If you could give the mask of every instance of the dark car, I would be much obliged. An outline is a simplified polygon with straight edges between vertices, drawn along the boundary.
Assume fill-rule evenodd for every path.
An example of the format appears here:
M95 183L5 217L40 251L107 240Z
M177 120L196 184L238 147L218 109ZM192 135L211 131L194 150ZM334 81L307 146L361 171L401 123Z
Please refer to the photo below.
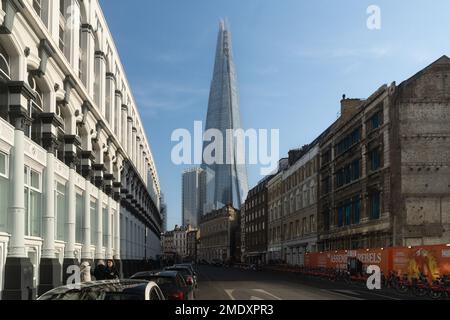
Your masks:
M49 300L87 301L92 300L165 300L164 295L156 283L144 280L111 280L107 281L100 281L90 282L65 286L54 289L46 293L37 299L42 301Z
M193 288L193 289L197 289L198 287L196 275L196 273L192 271L192 268L188 266L178 265L177 265L165 268L166 271L176 271L181 273L185 280L187 284Z
M133 279L140 279L149 281L154 282L159 286L167 300L194 300L194 295L193 288L186 283L181 273L177 271L164 271L156 272L150 271L152 272L141 272L137 273L130 278Z

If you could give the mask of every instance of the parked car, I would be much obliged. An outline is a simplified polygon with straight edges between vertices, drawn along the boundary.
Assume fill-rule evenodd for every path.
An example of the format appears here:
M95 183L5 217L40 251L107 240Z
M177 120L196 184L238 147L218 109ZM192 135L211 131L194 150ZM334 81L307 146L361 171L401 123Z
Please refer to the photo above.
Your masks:
M175 265L170 267L165 268L165 271L177 271L181 273L185 280L187 284L193 288L193 289L197 289L198 287L197 278L195 272L192 271L191 267L187 266L179 265Z
M176 271L150 271L148 272L141 272L137 273L130 278L133 279L139 279L154 282L159 286L165 297L169 300L195 300L194 290L191 286L187 284L183 276L180 272Z
M158 285L154 282L143 280L109 280L107 281L100 281L90 282L65 286L54 289L42 295L42 296L37 299L43 301L48 300L71 300L78 301L101 300L165 300L165 297Z

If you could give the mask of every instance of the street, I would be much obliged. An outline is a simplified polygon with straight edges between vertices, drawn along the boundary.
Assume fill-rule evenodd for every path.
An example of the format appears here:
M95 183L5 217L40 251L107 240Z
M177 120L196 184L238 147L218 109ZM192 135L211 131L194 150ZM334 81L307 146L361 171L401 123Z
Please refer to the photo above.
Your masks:
M401 295L393 291L388 291L372 292L359 285L348 285L344 283L337 283L318 279L302 278L296 275L279 273L264 271L257 272L230 268L225 268L206 266L199 266L199 289L196 296L197 300L292 300L403 300L405 299L414 300L419 298L409 295Z

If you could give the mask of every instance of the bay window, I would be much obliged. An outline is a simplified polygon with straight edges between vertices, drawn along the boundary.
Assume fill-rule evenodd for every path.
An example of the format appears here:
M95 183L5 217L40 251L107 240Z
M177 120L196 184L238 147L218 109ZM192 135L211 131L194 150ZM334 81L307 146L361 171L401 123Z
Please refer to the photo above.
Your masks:
M41 231L42 211L42 181L40 173L26 166L25 166L24 170L25 176L24 182L25 208L25 235L30 236L37 237L41 237L42 233Z
M61 241L65 241L65 236L66 232L65 228L66 224L66 197L65 199L66 190L65 185L61 183L57 182L55 184L56 188L55 193L55 203L56 211L55 209L56 217L56 224L55 222L56 230L55 234L57 240Z
M83 208L84 204L83 201L83 197L82 195L77 193L76 196L76 243L83 243L83 220L84 222L83 215Z
M92 201L91 199L90 206L90 225L91 239L91 243L96 243L97 241L96 237L97 227L97 204L96 200Z

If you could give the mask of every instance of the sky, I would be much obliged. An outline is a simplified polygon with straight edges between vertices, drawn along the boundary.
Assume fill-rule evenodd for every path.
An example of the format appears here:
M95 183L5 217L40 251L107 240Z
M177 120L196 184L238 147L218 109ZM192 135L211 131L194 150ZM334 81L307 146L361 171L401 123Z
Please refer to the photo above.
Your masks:
M443 55L450 55L450 0L421 1L417 0L347 0L343 1L323 0L310 1L290 0L99 0L106 18L139 109L154 156L162 188L168 207L168 229L181 223L181 174L187 167L173 164L171 158L172 149L176 144L171 139L172 132L180 127L193 131L194 121L205 121L213 69L219 19L227 18L231 27L234 56L238 79L243 128L280 129L280 156L285 157L289 150L310 143L335 121L340 110L340 101L343 94L350 98L366 98L384 84L401 83ZM372 30L367 27L368 14L367 10L370 5L379 6L381 16L381 29ZM250 189L261 179L259 166L248 166Z

